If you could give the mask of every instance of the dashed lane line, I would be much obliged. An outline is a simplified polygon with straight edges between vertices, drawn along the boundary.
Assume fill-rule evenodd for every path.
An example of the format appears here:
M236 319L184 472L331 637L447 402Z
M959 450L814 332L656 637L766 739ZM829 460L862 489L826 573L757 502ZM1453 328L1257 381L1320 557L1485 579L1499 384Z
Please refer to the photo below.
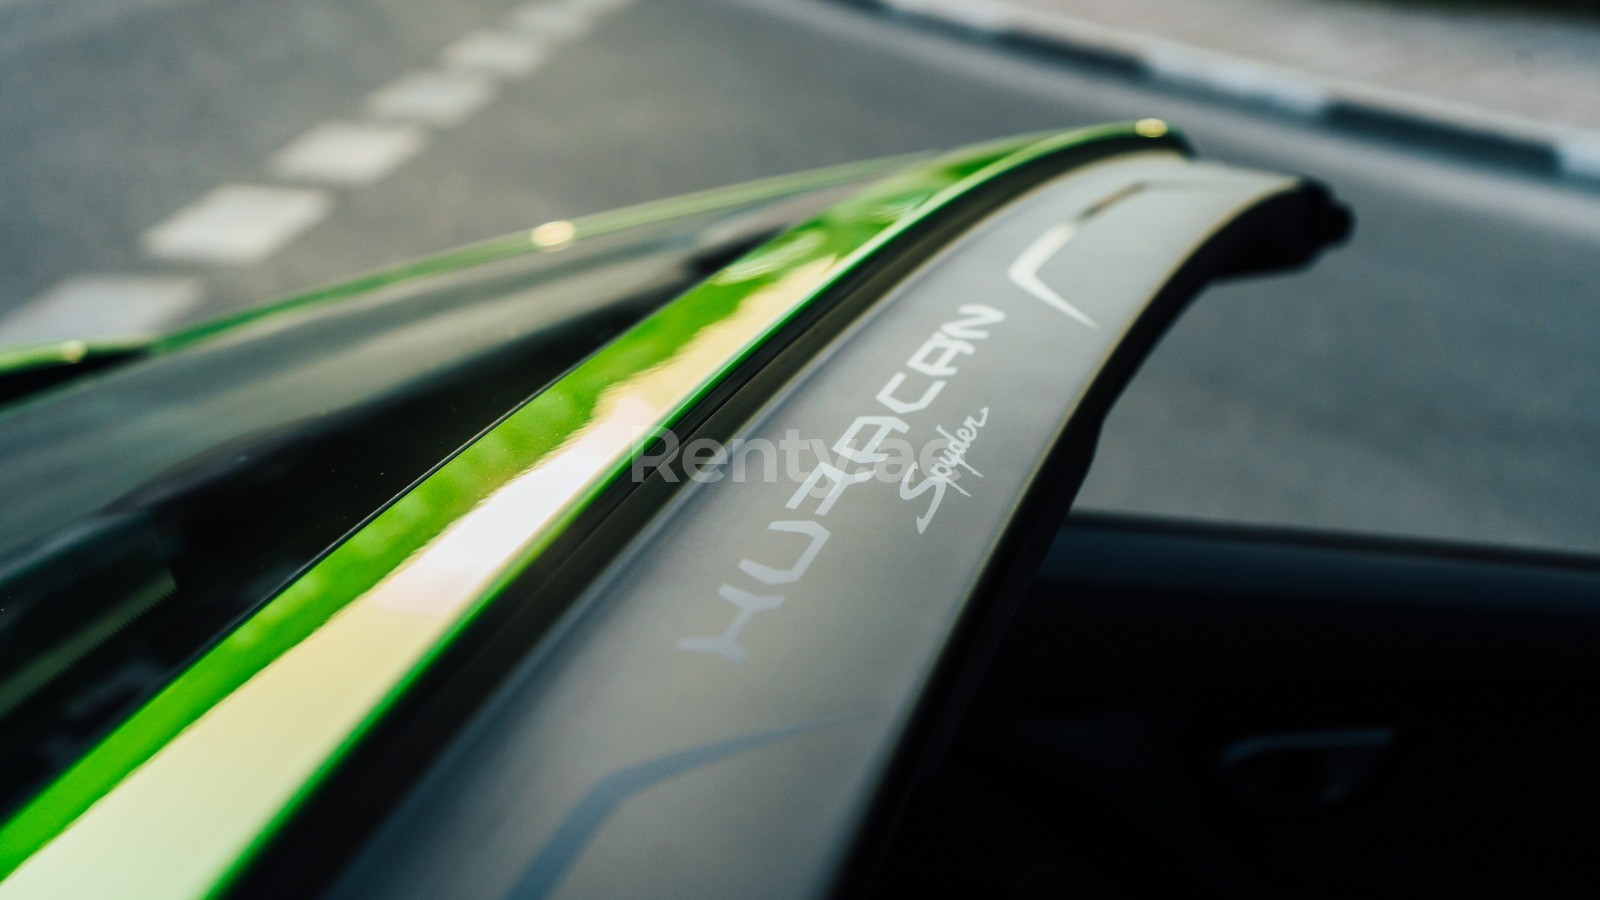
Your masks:
M277 153L271 163L272 175L288 181L305 181L349 187L369 186L381 180L418 153L425 144L425 133L417 126L398 124L330 122L315 127Z
M437 68L410 72L367 96L356 120L320 123L273 155L267 167L272 179L300 186L233 184L220 186L143 234L146 254L158 261L239 266L263 262L330 214L334 196L309 185L346 188L369 187L383 180L427 147L428 130L457 126L492 102L501 80L526 77L538 69L555 46L587 35L599 18L627 7L633 0L544 0L519 6L508 15L502 27L469 33L442 50ZM203 299L203 283L197 278L132 274L72 276L0 319L0 346L65 339L147 333L164 329L198 307Z
M200 282L195 278L130 275L81 275L68 278L0 320L0 346L159 333L200 304L203 295ZM85 323L92 323L93 332L85 331Z
M220 264L240 265L261 262L329 214L333 202L328 194L319 190L234 184L221 186L143 235L148 254L161 259Z
M527 5L512 12L509 18L511 27L516 30L558 40L572 40L587 34L593 22L581 11L537 3Z
M520 78L531 74L544 60L546 52L543 46L530 36L504 32L482 31L466 35L446 48L441 56L442 62L448 67L484 72L505 78Z
M489 103L494 97L495 83L485 75L473 72L432 70L409 74L370 95L366 104L367 114L379 119L410 121L442 128L457 125Z

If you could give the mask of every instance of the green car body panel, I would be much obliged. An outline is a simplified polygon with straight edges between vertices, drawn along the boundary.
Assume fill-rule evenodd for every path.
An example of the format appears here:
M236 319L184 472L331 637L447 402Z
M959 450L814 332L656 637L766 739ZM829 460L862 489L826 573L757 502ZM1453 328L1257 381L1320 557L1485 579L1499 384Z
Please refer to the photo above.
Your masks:
M903 233L958 198L1039 159L1098 143L1173 151L1183 145L1163 128L1143 122L996 142L908 165L904 159L851 166L654 204L480 245L148 343L149 352L168 352L259 320L350 296L393 281L563 245L650 221L898 170L817 218L782 234L652 314L492 427L338 546L219 642L0 827L0 898L109 892L122 896L200 896L223 890L325 776L471 621L627 468L652 435L672 424L814 300ZM79 349L14 353L9 365L65 364Z

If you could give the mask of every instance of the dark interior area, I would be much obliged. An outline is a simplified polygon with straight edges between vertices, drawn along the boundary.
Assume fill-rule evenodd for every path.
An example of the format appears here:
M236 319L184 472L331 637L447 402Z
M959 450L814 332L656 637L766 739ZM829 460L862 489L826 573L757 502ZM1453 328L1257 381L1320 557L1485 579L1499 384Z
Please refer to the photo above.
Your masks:
M1600 713L1593 704L1600 625L1600 566L1583 559L1078 514L1061 530L942 761L917 785L872 883L873 896L952 895L1011 897L1591 897L1600 872L1591 838L1600 822L1600 786L1592 776L1600 751Z

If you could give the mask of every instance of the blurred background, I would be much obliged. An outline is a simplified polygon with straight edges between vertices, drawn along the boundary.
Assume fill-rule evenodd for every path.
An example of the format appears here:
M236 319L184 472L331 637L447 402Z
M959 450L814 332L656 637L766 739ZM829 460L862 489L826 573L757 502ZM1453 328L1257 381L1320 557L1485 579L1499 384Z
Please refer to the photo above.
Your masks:
M806 167L1087 123L1158 115L1177 125L1207 158L1309 174L1328 182L1357 212L1355 239L1308 273L1221 287L1202 298L1160 348L1113 415L1081 506L1216 520L1402 534L1592 552L1600 550L1600 26L1591 4L1352 0L1032 0L871 4L806 0L0 0L0 345L165 330L397 261L557 219ZM1343 114L1333 98L1349 96L1390 117Z

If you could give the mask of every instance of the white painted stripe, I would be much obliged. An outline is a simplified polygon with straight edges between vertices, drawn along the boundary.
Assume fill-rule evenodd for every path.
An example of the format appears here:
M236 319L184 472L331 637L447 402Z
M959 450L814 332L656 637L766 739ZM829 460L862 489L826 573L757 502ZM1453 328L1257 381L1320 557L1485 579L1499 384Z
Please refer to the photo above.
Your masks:
M266 258L326 216L331 208L331 199L324 191L244 185L224 185L144 234L144 243L149 253L160 258L229 264L250 264Z
M310 181L347 186L366 186L378 182L419 152L425 143L425 133L421 128L411 125L331 122L317 126L287 146L274 157L271 166L273 174L282 179Z
M494 83L483 74L461 71L428 71L407 75L372 94L367 101L367 112L378 118L411 121L439 127L453 126L483 107L494 97Z
M544 60L545 52L540 44L527 35L512 33L482 31L469 34L450 45L442 53L442 60L447 66L483 72L504 77L523 77L534 71Z
M549 2L529 4L528 8L540 7L561 8L582 13L597 13L601 14L617 12L631 5L632 0L549 0Z
M1314 82L1283 69L1239 58L1197 50L1181 45L1152 43L1143 52L1145 63L1157 76L1176 83L1200 86L1215 91L1268 103L1288 111L1306 115L1317 115L1325 111L1330 102L1327 91Z
M519 8L510 15L511 26L518 31L549 40L571 40L582 36L588 32L592 26L584 11L564 8L545 3L534 3ZM586 12L601 12L605 10L593 9Z
M63 281L20 308L0 318L0 346L42 342L155 334L198 305L203 295L199 281L193 278L97 275L72 277Z

